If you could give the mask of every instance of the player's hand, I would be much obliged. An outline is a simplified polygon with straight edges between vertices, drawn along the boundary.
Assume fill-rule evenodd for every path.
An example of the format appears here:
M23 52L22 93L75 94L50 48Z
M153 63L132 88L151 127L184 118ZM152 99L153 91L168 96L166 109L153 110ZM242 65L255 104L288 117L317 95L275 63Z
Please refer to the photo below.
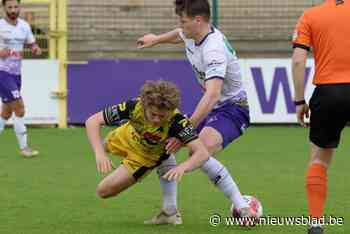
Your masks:
M178 166L170 170L164 175L163 174L163 178L169 180L167 181L175 180L179 182L182 178L185 172L184 168L181 167L181 165Z
M139 49L148 48L152 47L157 44L157 35L151 33L147 33L149 34L146 34L142 37L137 40L137 48Z
M174 137L170 138L169 138L165 147L167 154L171 154L175 153L183 146L182 142L178 139Z
M103 155L96 155L96 163L98 172L102 174L106 174L113 170L115 168L112 162L107 156Z
M36 44L32 46L31 51L32 49L32 54L38 56L42 54L41 48L37 45Z
M305 122L305 118L309 118L310 114L309 107L307 104L303 104L305 105L300 105L296 106L296 109L297 119L299 123L302 127L306 128L310 125L306 123Z

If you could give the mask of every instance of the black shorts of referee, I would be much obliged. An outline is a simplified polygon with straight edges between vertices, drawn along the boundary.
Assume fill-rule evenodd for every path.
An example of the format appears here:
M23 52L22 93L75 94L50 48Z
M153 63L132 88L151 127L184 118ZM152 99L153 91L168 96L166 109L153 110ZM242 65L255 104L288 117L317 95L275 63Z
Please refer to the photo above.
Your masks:
M322 148L337 148L339 143L342 131L346 125L350 120L350 83L345 84L333 84L317 85L309 102L310 111L311 110L309 139L313 143Z

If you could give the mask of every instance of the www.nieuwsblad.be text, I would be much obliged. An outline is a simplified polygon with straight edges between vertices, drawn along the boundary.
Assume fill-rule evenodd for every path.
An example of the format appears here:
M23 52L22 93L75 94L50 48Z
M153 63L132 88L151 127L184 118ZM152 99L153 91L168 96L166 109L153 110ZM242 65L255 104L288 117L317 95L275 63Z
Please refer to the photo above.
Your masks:
M288 217L264 216L258 219L247 217L236 218L234 217L224 217L218 214L213 214L209 219L209 224L214 227L221 225L232 226L236 225L243 226L251 225L260 226L294 226L292 225L301 226L321 225L324 226L340 226L344 225L344 217L338 217L330 215L331 216L325 216L319 219L311 218L310 216Z

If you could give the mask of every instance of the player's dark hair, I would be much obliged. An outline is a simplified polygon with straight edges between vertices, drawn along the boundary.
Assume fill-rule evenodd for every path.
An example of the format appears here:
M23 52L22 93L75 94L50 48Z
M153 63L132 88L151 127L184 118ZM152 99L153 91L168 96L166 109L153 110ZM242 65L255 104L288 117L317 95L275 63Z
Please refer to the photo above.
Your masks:
M5 6L6 2L11 0L2 0L2 5ZM18 3L22 2L20 1L22 0L17 0Z
M155 107L160 110L173 110L179 107L180 103L180 92L176 85L170 82L162 80L158 80L154 81L148 80L142 87L140 93L141 101L144 108L151 107L151 106Z
M344 4L344 0L336 0L336 5L340 5Z
M186 16L194 18L196 16L200 16L204 17L205 20L209 22L211 16L210 7L208 0L175 0L174 5L175 3L175 13L180 16L186 15Z

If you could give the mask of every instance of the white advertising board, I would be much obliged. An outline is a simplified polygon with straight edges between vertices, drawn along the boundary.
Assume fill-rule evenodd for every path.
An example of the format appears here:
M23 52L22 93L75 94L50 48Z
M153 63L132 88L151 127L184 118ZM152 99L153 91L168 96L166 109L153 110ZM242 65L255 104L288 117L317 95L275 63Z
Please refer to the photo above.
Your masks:
M58 89L59 75L59 62L56 60L23 60L22 71L22 89L21 93L24 101L26 110L25 121L28 124L58 124L59 108L57 99L51 98L51 92ZM7 123L11 123L11 119L10 121ZM0 107L1 109L1 102Z
M294 89L291 70L291 59L242 59L241 62L242 73L247 90L250 109L251 119L252 123L297 123L295 112L294 99ZM314 87L312 84L312 80L314 72L314 63L311 59L307 61L306 78L307 82L305 88L306 100L308 101L313 91Z

